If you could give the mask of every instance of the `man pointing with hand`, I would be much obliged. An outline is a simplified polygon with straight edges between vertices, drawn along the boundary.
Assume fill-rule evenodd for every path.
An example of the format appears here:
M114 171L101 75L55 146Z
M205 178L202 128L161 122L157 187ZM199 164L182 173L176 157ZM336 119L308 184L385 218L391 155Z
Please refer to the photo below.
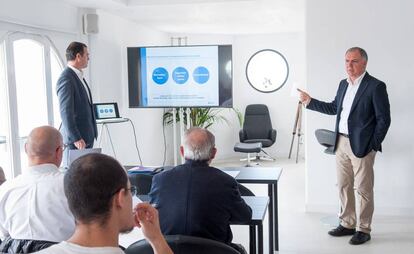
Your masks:
M368 74L366 70L368 58L366 51L358 47L354 47L347 50L345 56L345 64L348 78L341 81L334 100L330 102L323 102L311 97L308 93L298 89L300 96L300 100L308 109L331 115L336 115L336 141L334 147L336 153L337 179L341 204L340 225L336 228L328 232L332 236L337 236L353 235L349 243L355 245L364 243L370 240L371 225L374 208L374 195L373 191L374 181L374 173L373 168L376 152L381 150L381 144L385 137L391 122L389 101L385 83ZM360 200L360 210L357 217L355 205L354 187Z

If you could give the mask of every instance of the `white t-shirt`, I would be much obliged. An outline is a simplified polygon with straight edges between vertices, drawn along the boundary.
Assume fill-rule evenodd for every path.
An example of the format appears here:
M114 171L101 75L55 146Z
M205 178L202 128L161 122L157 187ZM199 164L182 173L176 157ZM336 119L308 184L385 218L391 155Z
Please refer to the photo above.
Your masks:
M124 254L124 252L118 247L85 247L75 244L64 241L58 244L54 245L50 247L35 253L44 254L58 254L56 253L63 254L89 254L93 253L98 254Z

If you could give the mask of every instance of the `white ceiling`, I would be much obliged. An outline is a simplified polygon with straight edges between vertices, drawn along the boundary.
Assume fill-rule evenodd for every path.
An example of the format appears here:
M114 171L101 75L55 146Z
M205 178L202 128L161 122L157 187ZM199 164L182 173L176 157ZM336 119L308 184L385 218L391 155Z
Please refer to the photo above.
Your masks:
M164 32L180 34L254 34L304 31L305 23L305 0L61 0L76 6L84 8L100 9L112 14L123 17Z

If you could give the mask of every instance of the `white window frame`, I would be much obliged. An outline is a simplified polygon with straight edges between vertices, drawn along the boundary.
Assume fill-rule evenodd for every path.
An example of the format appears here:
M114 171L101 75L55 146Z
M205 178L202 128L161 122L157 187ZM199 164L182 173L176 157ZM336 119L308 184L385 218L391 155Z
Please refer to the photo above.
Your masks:
M17 104L16 82L13 47L13 42L22 39L27 39L35 41L43 46L44 74L46 89L48 124L54 127L54 121L53 98L54 87L52 83L51 64L51 48L55 51L62 69L64 67L63 62L57 50L47 36L33 33L15 32L8 32L4 38L4 46L6 69L6 86L7 104L9 111L8 120L9 126L9 137L6 142L9 142L10 151L9 152L11 162L12 176L15 177L21 173L20 143L19 130Z

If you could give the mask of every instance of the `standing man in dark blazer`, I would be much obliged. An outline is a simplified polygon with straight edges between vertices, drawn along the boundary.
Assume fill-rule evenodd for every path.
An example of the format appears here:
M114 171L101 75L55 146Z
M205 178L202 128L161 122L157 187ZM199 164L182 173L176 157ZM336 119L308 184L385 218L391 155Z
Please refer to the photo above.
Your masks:
M349 243L354 245L362 244L370 240L371 225L374 208L374 173L373 168L376 152L381 150L381 144L385 137L391 122L389 101L385 83L368 74L366 68L368 57L365 49L354 47L347 50L345 56L345 62L348 78L341 81L334 101L327 103L310 97L307 93L300 90L300 100L308 109L331 115L336 115L336 126L335 131L337 136L335 144L338 185L341 204L340 225L327 233L333 236L353 235ZM360 210L358 216L358 224L355 206L354 186L359 197Z
M81 149L93 147L94 140L97 136L97 129L93 107L93 103L91 91L86 81L83 77L83 70L87 67L89 59L89 54L87 46L83 43L79 42L71 42L66 50L67 66L63 71L57 82L57 94L59 99L60 111L62 122L62 134L64 139L64 143L68 145L70 149Z
M216 168L209 166L217 151L215 147L215 139L213 134L207 130L200 128L191 128L185 132L183 144L180 148L180 153L187 160L184 164L154 176L150 193L150 202L159 210L160 224L162 232L167 235L178 234L202 237L222 242L230 245L240 252L245 253L243 247L232 243L232 234L229 223L246 222L250 221L252 214L252 210L241 197L236 179Z

